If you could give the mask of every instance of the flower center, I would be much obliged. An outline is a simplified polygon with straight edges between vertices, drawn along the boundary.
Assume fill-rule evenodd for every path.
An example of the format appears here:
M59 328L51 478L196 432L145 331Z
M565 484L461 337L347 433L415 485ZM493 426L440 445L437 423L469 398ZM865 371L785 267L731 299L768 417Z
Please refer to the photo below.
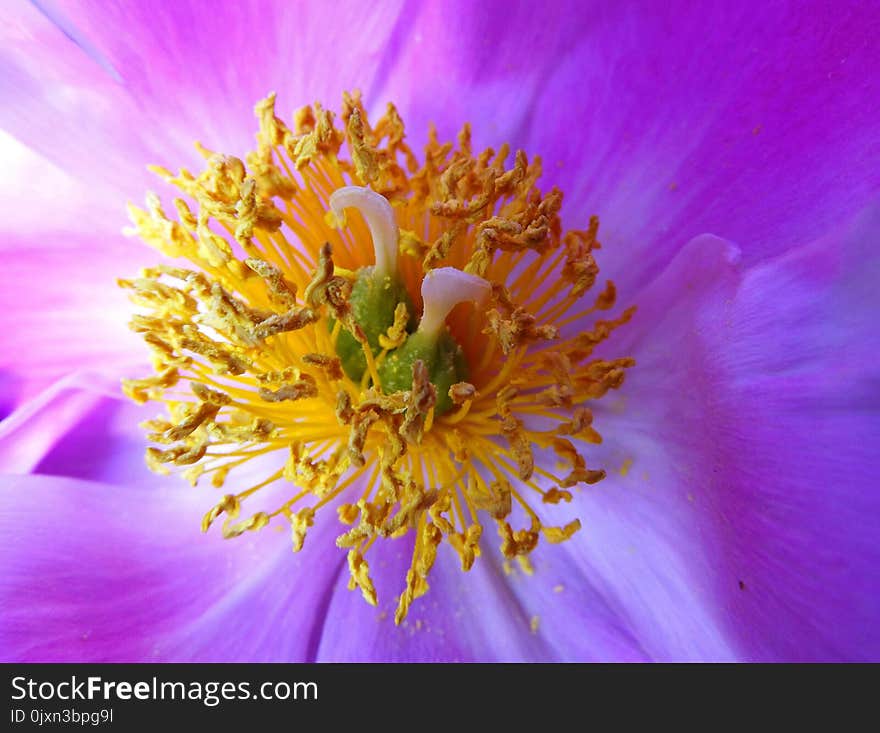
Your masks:
M593 349L633 315L632 307L610 321L595 317L615 305L615 290L611 282L596 296L589 295L599 272L593 256L599 222L593 217L587 230L563 233L559 217L562 194L537 190L540 165L519 152L507 168L508 148L473 155L467 125L454 146L431 137L421 165L404 141L403 127L394 106L372 127L359 98L346 95L341 127L320 105L298 111L293 131L275 116L273 96L257 105L260 127L257 150L244 161L204 150L208 165L203 173L155 171L185 194L174 200L177 218L167 216L157 196L149 195L146 209L130 208L137 234L166 255L190 264L160 265L122 282L141 311L131 321L153 352L155 374L123 383L126 393L139 402L158 399L168 406L168 418L149 421L147 461L158 472L179 465L193 484L208 476L214 488L236 486L204 516L203 530L223 515L223 535L231 538L284 518L291 526L294 550L300 550L317 515L332 505L347 528L335 543L347 550L351 581L371 604L378 602L366 555L375 541L414 536L412 563L397 604L396 622L404 620L413 600L424 593L440 542L450 543L467 571L479 555L484 521L496 522L505 557L525 559L542 537L550 543L566 540L581 527L578 518L556 527L542 519L554 504L570 501L572 487L601 480L605 472L587 467L584 449L600 440L587 404L620 385L632 358L594 359ZM242 516L249 498L276 481L292 487L276 509ZM234 485L244 464L270 466L257 483ZM539 450L557 456L552 466L534 457Z
M434 415L446 414L452 406L449 389L466 378L467 370L461 348L445 327L445 319L454 306L467 300L483 303L491 292L491 286L484 279L445 266L426 273L421 288L423 314L417 330L413 331L413 305L397 267L398 231L393 209L385 197L366 188L349 186L331 193L329 204L337 218L347 206L360 210L368 224L375 249L375 266L361 268L355 275L348 305L351 311L349 327L334 336L335 348L345 374L359 384L367 376L387 394L412 389L414 370L424 368L434 389ZM335 328L335 320L330 318L329 327Z

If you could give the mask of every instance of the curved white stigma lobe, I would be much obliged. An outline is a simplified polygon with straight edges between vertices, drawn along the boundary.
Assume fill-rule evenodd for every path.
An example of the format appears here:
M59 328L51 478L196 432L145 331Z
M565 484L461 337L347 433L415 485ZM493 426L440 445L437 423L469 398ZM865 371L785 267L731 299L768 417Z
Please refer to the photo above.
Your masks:
M342 220L344 208L356 208L361 212L369 228L375 253L375 274L381 277L396 274L399 232L392 207L386 198L366 187L348 186L336 190L331 195L329 200L330 208L337 219Z
M443 267L429 271L424 277L421 288L423 303L423 315L418 328L418 333L436 338L444 326L446 317L456 304L467 301L472 301L480 305L487 299L491 292L491 285L482 278L451 267Z

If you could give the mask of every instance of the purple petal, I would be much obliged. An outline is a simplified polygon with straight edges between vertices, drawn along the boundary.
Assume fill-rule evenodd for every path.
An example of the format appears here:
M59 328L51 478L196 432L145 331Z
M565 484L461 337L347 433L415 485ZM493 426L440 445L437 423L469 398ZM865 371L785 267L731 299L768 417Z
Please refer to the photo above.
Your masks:
M631 350L637 361L614 413L613 402L595 421L606 437L602 458L609 469L631 461L626 477L616 476L578 499L584 508L586 541L577 546L586 575L616 603L646 649L655 656L763 659L873 659L880 655L880 583L877 535L880 528L880 501L872 486L879 467L875 445L880 432L877 392L880 342L876 320L879 218L875 211L849 230L741 274L723 241L702 237L690 243L655 283L638 297L639 315L612 346Z
M0 95L16 103L2 105L0 125L22 141L85 179L98 193L116 191L117 200L106 200L108 216L116 210L123 221L121 202L126 196L138 200L155 179L142 171L147 162L176 168L196 162L192 142L198 139L210 148L241 156L251 146L256 127L252 111L254 103L274 89L279 92L279 109L287 116L290 109L320 99L329 104L338 104L343 90L368 86L383 63L387 40L399 13L395 3L381 5L267 2L221 4L196 0L157 5L134 2L107 4L43 2L37 7L16 7L0 35Z
M101 212L93 212L89 207L92 193L84 182L53 164L5 132L0 129L0 156L4 163L3 175L0 179L0 230L18 233L12 236L21 237L24 232L30 237L29 246L39 247L58 239L59 230L91 233L102 224ZM0 247L8 248L7 236L0 238Z
M17 409L0 424L0 460L6 473L30 473L59 445L67 441L72 433L76 437L78 424L91 413L95 412L105 399L100 391L83 385L84 379L79 375L71 375L53 385L42 393ZM72 464L78 467L78 462Z
M145 442L139 423L162 412L155 405L137 406L122 395L118 380L103 378L99 375L81 372L65 378L19 408L0 425L0 463L6 473L37 473L126 486L154 486L159 479L148 471L144 460ZM203 501L209 505L212 499L206 493Z
M541 101L548 103L577 82L573 119L590 119L589 134L580 137L559 156L576 183L568 189L574 202L602 218L602 241L607 245L607 271L624 293L658 274L681 244L706 231L741 244L745 266L788 250L853 217L880 192L880 150L875 133L880 115L880 51L871 40L880 27L880 12L865 3L723 3L666 3L660 13L629 12L600 26L589 58L606 60L602 66L592 63L564 67Z
M421 140L423 124L434 119L447 137L466 119L474 123L475 144L497 146L505 140L545 159L545 186L556 182L566 194L568 225L585 227L589 214L600 215L604 273L613 276L622 292L633 293L660 273L684 242L706 231L741 243L746 265L811 239L863 209L880 188L880 146L876 132L880 119L880 14L876 5L858 2L665 3L548 3L537 23L532 6L498 2L464 4L457 10L457 33L430 33L429 27L444 27L449 11L445 5L426 6L419 15L380 94L398 100L412 135ZM412 78L431 79L431 84L412 83Z
M9 325L0 332L0 371L17 377L9 387L17 392L19 402L36 394L63 375L82 369L122 373L121 367L143 362L143 351L136 336L126 327L127 315L131 309L124 292L115 283L116 276L137 274L136 259L112 249L97 254L98 242L68 235L61 245L35 238L8 237L2 244L8 286L0 289L0 306ZM149 254L146 248L140 248L143 255Z
M7 476L2 479L6 508L0 521L3 563L0 597L5 622L0 633L0 656L6 661L300 661L308 658L314 645L313 634L322 627L326 593L337 570L338 559L324 550L332 538L317 526L299 556L290 554L288 533L267 528L258 534L224 542L215 531L203 536L198 530L205 494L175 482L159 480L149 490L41 476Z
M347 575L339 579L328 610L317 657L318 661L436 661L449 662L601 660L644 659L644 655L614 612L607 608L579 573L570 577L567 594L556 594L551 588L560 581L559 567L544 575L527 578L510 576L501 567L494 536L487 536L482 556L467 574L462 572L457 555L447 546L442 546L429 578L430 592L412 603L407 619L397 628L393 623L394 613L411 559L412 541L378 543L367 553L380 601L379 609L365 614L359 591L345 591ZM352 623L340 623L339 619L358 619Z
M712 333L706 348L725 387L715 398L726 438L715 447L718 462L729 469L719 489L729 480L734 486L716 495L714 521L722 537L724 579L737 575L743 586L723 581L718 588L730 611L730 621L746 655L753 658L878 660L880 651L880 495L876 490L880 459L877 447L880 436L880 292L880 213L875 208L852 227L747 273L731 306L727 326Z
M220 499L220 492L190 487L179 477L158 477L148 472L143 460L144 441L137 423L157 412L155 406L138 407L120 398L115 382L106 383L93 374L68 377L0 424L0 460L6 474L0 480L7 507L0 524L3 564L0 600L5 624L0 634L0 658L9 661L301 661L313 658L328 596L344 558L332 545L338 528L332 518L312 529L302 552L293 556L285 523L278 520L260 532L223 542L216 526L205 536L199 530L202 515ZM247 465L230 475L225 491L235 491L258 482L265 474L265 466ZM272 497L267 490L246 503L247 514L266 509ZM33 471L43 475L9 475Z
M372 550L370 559L382 602L381 613L366 606L358 593L346 590L345 554L334 546L333 536L342 531L331 510L318 517L323 529L306 543L326 543L317 550L333 568L324 583L319 602L325 620L313 629L310 652L325 660L505 660L638 659L645 657L615 614L579 576L576 568L551 565L552 571L529 578L506 577L492 547L468 576L460 572L458 557L448 550L441 553L431 580L431 594L415 602L410 618L400 629L393 626L393 610L409 565L411 542L399 541ZM154 406L137 407L121 397L114 383L103 383L94 376L68 378L10 417L0 428L0 461L8 472L29 472L113 484L120 496L137 503L140 492L162 490L169 502L167 512L179 534L176 543L184 554L187 542L201 541L194 533L198 518L215 500L206 489L188 490L177 477L161 479L148 472L143 460L144 442L137 424L157 411ZM286 555L273 572L312 572ZM562 596L551 589L564 578L568 587ZM231 478L241 486L248 480L239 469ZM249 511L266 508L250 501ZM532 631L532 618L538 617L539 629ZM355 625L342 620L357 618Z
M648 658L670 661L736 659L736 653L727 636L723 616L718 612L714 589L716 574L709 536L701 529L698 508L689 499L696 485L707 480L701 461L700 430L688 423L679 431L676 416L680 413L700 419L703 395L670 379L680 367L686 380L692 361L690 343L696 338L695 319L710 318L714 302L729 295L736 280L736 251L715 237L699 237L684 248L666 271L635 301L639 308L633 321L614 332L606 347L606 356L635 355L636 363L622 389L595 403L595 426L604 437L603 445L584 447L589 466L606 468L609 476L599 484L576 491L571 513L580 518L584 528L560 548L563 558L545 551L544 560L552 569L562 562L568 575L593 588L628 629ZM546 465L554 465L554 456L541 456Z

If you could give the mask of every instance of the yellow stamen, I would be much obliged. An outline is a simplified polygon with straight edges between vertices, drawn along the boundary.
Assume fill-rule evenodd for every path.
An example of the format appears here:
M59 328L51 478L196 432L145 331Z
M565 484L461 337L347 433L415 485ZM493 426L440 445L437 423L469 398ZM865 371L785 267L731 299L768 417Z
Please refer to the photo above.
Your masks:
M208 163L201 174L153 169L184 196L174 199L175 220L151 194L144 209L130 207L136 234L181 265L160 265L121 282L139 309L131 324L152 351L155 374L123 383L132 400L165 402L169 418L148 421L148 465L161 472L178 465L193 484L206 475L216 488L235 482L236 468L257 457L277 457L261 482L235 488L203 516L203 531L222 518L224 537L235 537L278 520L289 524L294 552L302 548L315 521L331 521L324 509L333 502L343 527L336 544L346 551L352 583L372 605L379 603L366 555L377 540L413 535L412 564L403 583L394 620L401 623L413 602L426 592L440 543L449 542L467 571L480 555L484 521L495 521L505 557L523 562L540 541L567 541L582 525L576 517L551 526L543 516L566 508L574 485L600 481L605 471L588 467L583 448L600 440L585 403L619 387L633 359L594 359L592 350L632 317L633 308L568 334L565 328L614 306L616 291L610 281L598 297L588 294L597 279L598 220L592 217L586 230L562 233L559 191L539 192L540 163L518 152L508 168L509 148L473 155L467 125L455 146L430 139L421 165L404 141L403 125L393 105L373 127L357 95L345 95L341 125L320 105L298 111L293 131L274 114L274 96L258 103L258 147L244 161L200 148ZM416 358L405 389L389 389L379 381L383 366L411 342L416 319L422 332L453 346L462 371L438 393L428 362ZM369 335L352 304L352 286L366 266L404 285L406 293L378 334ZM354 382L342 368L338 343L346 330L363 350L366 371ZM278 481L292 486L275 510L246 514L248 499ZM562 466L538 465L537 449L554 451ZM363 217L341 217L350 206L361 210Z

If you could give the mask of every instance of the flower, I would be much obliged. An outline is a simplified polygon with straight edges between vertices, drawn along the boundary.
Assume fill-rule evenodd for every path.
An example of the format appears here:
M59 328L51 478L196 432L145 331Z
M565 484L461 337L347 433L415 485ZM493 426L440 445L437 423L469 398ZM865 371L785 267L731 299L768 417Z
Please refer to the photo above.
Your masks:
M197 4L161 11L16 8L0 51L2 91L16 101L0 110L4 129L49 161L34 169L20 147L23 171L40 170L40 182L12 188L35 195L41 213L17 229L24 205L5 217L10 282L34 284L4 290L4 382L10 414L0 426L6 489L2 646L5 659L845 659L878 657L878 498L872 487L878 433L876 289L878 214L870 207L878 189L874 13L865 7L818 6L801 15L783 2L750 8L708 5L686 13L670 4L648 17L626 3L593 10L553 4L538 24L524 12L466 5L453 33L434 6L342 11L326 24L316 6L294 11L260 8L259 17L202 12ZM344 559L335 557L333 522L315 520L301 553L291 557L288 538L264 529L227 542L194 533L205 495L156 479L143 470L137 422L155 415L118 400L117 379L135 370L141 348L122 330L128 308L107 286L116 275L149 265L150 255L117 237L119 202L149 188L134 169L143 162L188 165L181 143L197 135L211 148L242 156L248 134L239 114L274 86L290 105L358 85L366 101L393 97L413 137L436 117L442 138L470 119L478 148L507 140L545 158L545 177L566 191L562 219L586 222L585 211L601 216L601 271L639 311L596 356L635 358L631 379L595 404L604 442L587 450L590 465L606 467L606 480L572 495L571 510L584 527L564 545L536 550L531 577L482 543L483 556L464 577L453 554L438 552L427 594L398 629L345 590ZM394 600L411 559L394 540L370 562L379 597Z
M121 284L143 310L130 323L153 351L153 375L124 382L124 391L138 403L154 400L168 404L168 418L148 420L147 464L161 474L169 463L183 468L194 486L206 475L218 490L245 465L266 457L267 475L226 495L203 517L203 531L224 514L223 535L228 539L265 528L277 516L290 522L294 551L300 552L317 515L335 502L340 521L350 526L335 542L348 551L350 582L372 606L378 600L366 555L376 541L415 534L412 560L395 614L395 623L405 620L412 602L428 590L428 577L444 539L458 553L463 571L469 571L479 555L484 526L479 510L497 522L503 556L529 567L527 559L540 540L562 543L581 528L577 518L560 527L546 524L532 504L572 502L571 488L601 481L606 471L588 468L583 446L602 441L586 405L621 385L632 358L594 359L594 351L633 316L633 307L614 318L596 318L616 305L612 281L595 297L598 219L593 217L587 230L560 233L561 192L541 193L536 186L542 169L519 151L508 166L509 150L472 152L470 127L462 128L457 147L430 140L422 166L404 141L404 126L394 106L372 127L359 97L346 96L341 125L320 105L300 109L295 132L276 116L274 95L256 105L260 126L258 149L242 160L205 151L207 166L201 175L156 170L198 205L194 212L182 197L173 199L179 219L169 219L156 195L148 197L148 210L131 207L138 235L183 265L158 265ZM288 483L288 495L273 508L238 519L256 497L278 481ZM345 222L346 210L360 211L363 222ZM526 528L512 529L517 509ZM558 458L535 463L540 450Z

